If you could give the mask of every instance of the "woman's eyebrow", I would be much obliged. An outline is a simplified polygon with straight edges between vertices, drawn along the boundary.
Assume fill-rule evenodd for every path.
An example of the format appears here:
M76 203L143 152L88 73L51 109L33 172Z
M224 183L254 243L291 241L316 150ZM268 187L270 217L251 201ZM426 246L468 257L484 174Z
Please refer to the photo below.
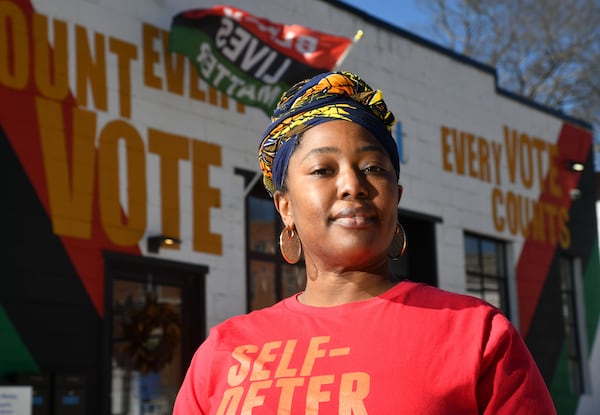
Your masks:
M303 162L305 160L313 154L320 154L335 153L339 153L342 151L338 148L329 146L324 146L326 147L318 147L310 150L302 159Z
M358 151L359 152L361 153L366 152L376 152L384 154L386 154L386 151L380 146L372 144L373 145L367 145L359 148Z
M325 146L323 147L319 147L312 149L304 156L302 160L304 160L314 154L340 153L341 151L339 148L330 146ZM365 146L359 147L358 152L360 153L371 152L375 152L385 154L385 150L380 147L381 146L375 145L367 145Z

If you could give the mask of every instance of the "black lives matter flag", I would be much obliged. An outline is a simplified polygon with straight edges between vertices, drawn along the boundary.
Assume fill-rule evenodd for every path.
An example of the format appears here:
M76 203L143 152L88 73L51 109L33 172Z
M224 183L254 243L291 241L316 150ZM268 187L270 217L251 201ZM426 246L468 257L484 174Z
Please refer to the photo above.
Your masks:
M173 19L171 27L169 50L187 56L194 64L200 77L219 90L242 103L260 108L270 116L281 94L295 83L319 73L332 70L343 57L352 43L351 39L332 35L316 31L297 25L285 25L254 16L242 10L228 6L216 6L209 9L197 9L184 11L176 15Z

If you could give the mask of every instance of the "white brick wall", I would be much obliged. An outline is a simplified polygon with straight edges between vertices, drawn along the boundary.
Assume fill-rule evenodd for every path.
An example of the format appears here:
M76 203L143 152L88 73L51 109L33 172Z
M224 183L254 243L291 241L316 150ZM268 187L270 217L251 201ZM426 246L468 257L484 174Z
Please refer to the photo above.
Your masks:
M495 232L490 210L490 193L495 184L443 171L440 138L441 125L484 136L490 142L503 142L503 125L552 142L556 140L561 124L560 120L497 94L493 74L445 55L365 22L360 17L349 14L317 0L290 2L286 0L236 0L228 3L277 22L297 23L351 38L359 28L366 33L348 56L342 68L358 72L374 87L383 89L386 100L403 127L406 164L402 166L401 182L405 188L400 207L443 218L437 226L437 246L440 287L465 292L463 248L463 233L465 229L512 242L516 259L523 242L521 236ZM179 161L181 220L183 243L180 251L161 251L161 257L209 266L210 270L207 280L208 326L212 325L228 317L245 311L245 263L243 195L243 180L232 172L235 166L258 171L256 150L259 138L269 119L259 110L248 107L243 115L235 111L235 103L231 100L229 111L192 99L185 93L181 96L144 86L142 28L147 23L168 32L173 15L185 9L211 7L213 1L169 0L34 0L34 8L51 19L56 17L68 23L72 45L75 24L85 27L91 40L94 32L102 34L107 42L110 37L135 45L138 58L131 63L131 118L125 121L134 126L147 143L147 130L151 128L218 145L221 149L223 166L210 168L210 185L221 191L221 206L210 210L211 231L222 235L223 255L198 253L192 250L192 185L190 160ZM148 212L147 234L160 231L159 161L156 155L147 152ZM107 70L109 90L109 110L97 112L99 125L121 117L119 110L117 60L107 47ZM502 188L536 199L540 191L536 186L530 190L507 183L506 158L502 158ZM153 67L158 76L165 76L160 63ZM88 95L88 109L94 110L93 99ZM70 73L70 83L75 89L75 74ZM140 240L140 247L145 253L145 242ZM186 74L185 91L189 87Z

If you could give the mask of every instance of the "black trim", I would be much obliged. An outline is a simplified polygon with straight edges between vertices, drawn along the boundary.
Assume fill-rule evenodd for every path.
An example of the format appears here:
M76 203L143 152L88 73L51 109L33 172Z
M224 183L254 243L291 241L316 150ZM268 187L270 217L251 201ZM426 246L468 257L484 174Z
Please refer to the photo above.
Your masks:
M398 208L398 215L402 217L421 220L434 223L443 223L443 218L419 212Z
M256 176L260 173L255 170L250 170L242 168L236 167L234 169L234 174L242 176L244 180L244 187L246 191L248 187L251 183L252 183Z
M425 283L432 286L439 286L439 278L436 243L436 223L441 222L440 218L416 212L398 209L398 221L404 228L407 245L406 250L403 256L397 260L391 262L392 272L398 277L408 279L412 281ZM404 276L402 270L406 273Z

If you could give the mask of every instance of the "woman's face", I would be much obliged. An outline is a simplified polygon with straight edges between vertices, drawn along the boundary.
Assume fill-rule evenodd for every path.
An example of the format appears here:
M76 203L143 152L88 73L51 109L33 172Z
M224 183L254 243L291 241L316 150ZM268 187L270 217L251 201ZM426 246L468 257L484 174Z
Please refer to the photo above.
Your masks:
M379 264L386 259L397 221L397 206L403 189L397 183L394 168L386 152L370 132L358 124L341 120L333 120L311 128L303 134L289 161L286 182L286 193L276 192L273 198L286 226L294 225L301 240L306 259L320 266L341 270L364 269L370 265Z

